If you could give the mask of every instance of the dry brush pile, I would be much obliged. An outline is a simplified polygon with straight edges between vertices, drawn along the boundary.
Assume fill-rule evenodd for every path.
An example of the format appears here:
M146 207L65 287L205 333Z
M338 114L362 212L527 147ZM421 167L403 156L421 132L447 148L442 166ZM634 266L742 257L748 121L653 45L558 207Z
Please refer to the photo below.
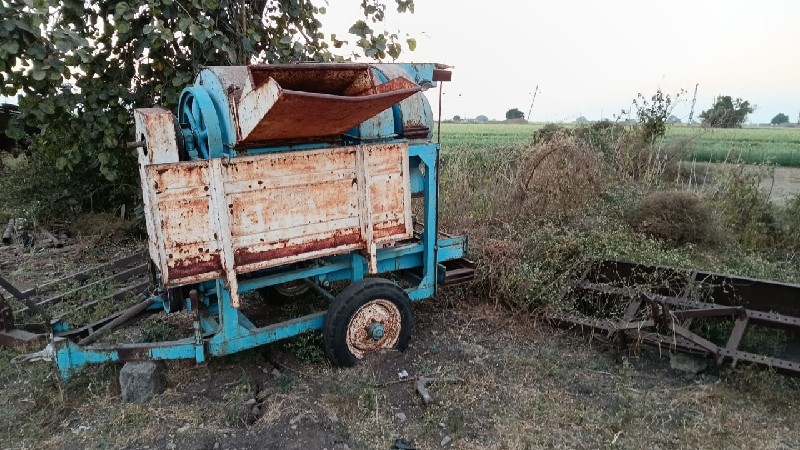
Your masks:
M443 155L441 213L445 229L469 234L471 255L480 264L475 282L467 288L469 297L525 313L554 307L571 271L585 260L594 257L624 259L650 264L690 267L791 281L800 275L800 259L797 252L797 222L786 219L789 206L780 211L759 194L758 179L739 176L733 166L724 169L716 182L689 190L680 181L679 155L688 149L692 139L667 144L643 140L638 128L603 123L571 129L550 125L536 133L529 145L516 148L450 152ZM800 205L799 199L789 205Z

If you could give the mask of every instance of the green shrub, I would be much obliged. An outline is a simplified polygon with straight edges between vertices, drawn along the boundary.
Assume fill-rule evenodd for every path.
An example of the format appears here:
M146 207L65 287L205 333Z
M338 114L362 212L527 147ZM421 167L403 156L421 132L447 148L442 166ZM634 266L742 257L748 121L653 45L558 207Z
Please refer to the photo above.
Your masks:
M57 221L70 221L85 212L118 210L123 204L131 213L138 205L140 196L138 183L133 185L110 182L89 172L94 169L86 168L77 168L70 172L57 168L52 160L42 153L32 153L16 159L12 167L7 167L0 178L0 204L3 209L2 213L24 218L32 225L45 224Z
M711 194L711 199L715 206L720 217L734 241L748 249L762 250L774 243L778 233L778 227L774 215L774 207L769 201L769 194L759 187L764 173L759 170L753 170L742 164L732 170L721 172L715 189Z
M789 200L781 210L779 216L783 237L782 242L783 246L788 250L797 252L800 251L800 195L796 195L793 199Z

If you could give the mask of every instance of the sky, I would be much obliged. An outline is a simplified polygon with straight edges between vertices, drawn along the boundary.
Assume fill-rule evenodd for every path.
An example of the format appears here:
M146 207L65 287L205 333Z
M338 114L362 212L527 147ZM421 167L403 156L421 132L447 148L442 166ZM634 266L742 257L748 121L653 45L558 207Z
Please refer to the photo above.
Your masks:
M385 25L387 30L417 39L417 51L402 54L399 62L438 62L453 65L453 81L445 84L442 105L442 118L487 116L491 119L504 119L506 110L516 107L527 114L536 85L539 89L529 120L540 122L574 121L580 115L592 120L612 117L629 108L639 92L649 97L659 88L673 96L681 90L685 91L673 113L686 122L695 86L699 82L695 115L711 106L717 94L740 97L757 106L749 118L750 123L767 123L778 113L786 113L794 123L800 113L800 0L603 0L542 1L538 0L495 0L489 1L415 0L415 14L396 14L393 0L383 0L389 4ZM360 0L313 0L315 4L326 7L327 13L321 17L324 33L355 40L346 30L360 17ZM436 112L439 92L427 91Z
M794 123L800 113L800 0L672 0L668 1L634 0L510 1L415 0L415 14L396 14L390 0L385 29L416 38L417 50L400 55L403 62L442 62L453 66L453 81L445 84L442 104L443 118L472 118L481 114L493 119L504 119L506 110L516 107L527 114L535 86L539 87L530 121L572 121L581 115L593 120L610 117L630 108L631 102L640 92L649 97L659 88L671 95L686 90L673 114L686 121L695 87L699 82L695 115L711 106L717 94L742 98L757 106L748 122L768 123L775 114L786 113ZM360 14L358 0L330 0L322 20L325 33L335 32L340 39ZM436 112L437 93L427 92Z

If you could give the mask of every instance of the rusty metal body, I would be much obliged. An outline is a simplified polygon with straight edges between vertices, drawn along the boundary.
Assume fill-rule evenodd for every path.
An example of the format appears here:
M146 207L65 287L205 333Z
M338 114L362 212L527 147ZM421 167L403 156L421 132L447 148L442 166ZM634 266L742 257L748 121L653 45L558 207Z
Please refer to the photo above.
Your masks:
M168 311L184 307L195 312L195 337L168 343L82 346L66 339L56 339L56 358L63 379L87 363L131 359L165 359L192 358L202 363L208 356L229 354L323 326L325 311L258 328L238 310L242 293L304 281L323 293L332 281L358 281L368 274L396 272L412 281L405 292L412 301L432 297L440 284L469 281L474 267L464 259L467 238L440 235L437 229L438 144L432 142L433 116L423 90L450 76L437 64L299 64L204 68L181 96L177 116L160 107L135 110L137 150L148 234L148 249L159 291L153 302ZM413 230L411 195L422 197L422 230Z
M566 309L549 314L549 319L559 326L578 329L606 339L615 339L621 343L643 343L673 350L703 354L713 357L718 364L727 362L734 366L740 362L763 366L794 374L800 373L800 286L785 283L697 271L650 266L621 261L596 260L588 263L563 294L561 303Z

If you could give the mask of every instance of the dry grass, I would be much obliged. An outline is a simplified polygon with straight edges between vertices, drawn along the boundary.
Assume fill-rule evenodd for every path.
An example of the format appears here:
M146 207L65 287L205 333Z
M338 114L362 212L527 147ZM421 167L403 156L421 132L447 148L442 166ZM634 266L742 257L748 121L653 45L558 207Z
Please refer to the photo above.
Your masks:
M126 220L115 214L107 213L93 213L80 216L75 222L72 228L79 236L90 237L94 237L100 241L108 241L117 242L126 240L131 238L133 234L137 232L138 222L131 220Z
M709 205L694 193L686 191L657 191L649 194L633 209L630 220L632 227L637 231L677 245L691 244L714 244L718 239L718 230Z
M561 213L583 206L598 195L602 183L603 165L596 151L584 143L569 135L558 134L524 151L518 164L515 187L513 197L514 207L509 209L523 215L535 215Z

